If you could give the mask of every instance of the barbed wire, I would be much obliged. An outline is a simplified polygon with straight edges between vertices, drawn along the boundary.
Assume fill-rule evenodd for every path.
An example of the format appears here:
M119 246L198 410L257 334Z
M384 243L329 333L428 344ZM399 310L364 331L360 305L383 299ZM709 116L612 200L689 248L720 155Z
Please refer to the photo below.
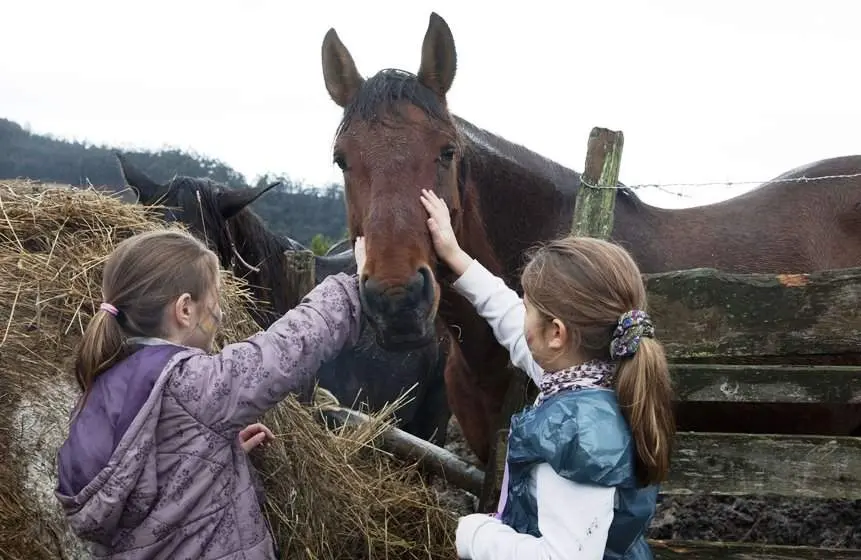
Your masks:
M624 189L636 190L650 188L654 188L679 197L689 197L690 195L684 193L671 191L670 188L708 187L720 186L731 187L741 185L756 185L763 186L774 183L805 183L824 180L861 178L861 172L857 173L849 174L830 175L815 177L808 177L804 176L795 178L775 178L763 181L715 181L696 183L645 183L632 185L616 186L600 186L587 183L581 176L580 180L583 185L597 189L626 190Z

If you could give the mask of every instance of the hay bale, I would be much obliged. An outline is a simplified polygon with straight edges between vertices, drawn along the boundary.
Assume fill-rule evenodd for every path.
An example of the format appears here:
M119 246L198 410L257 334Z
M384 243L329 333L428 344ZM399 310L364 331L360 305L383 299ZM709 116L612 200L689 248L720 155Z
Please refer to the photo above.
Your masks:
M115 244L135 233L167 227L142 207L128 205L95 191L74 190L67 187L15 181L0 183L0 374L0 449L4 449L4 459L0 464L0 547L4 558L83 558L86 550L68 530L53 494L56 483L56 452L67 434L68 418L79 392L71 374L74 350L80 336L100 300L101 266ZM240 309L249 296L240 282L225 275L225 309ZM224 335L230 338L246 336L257 329L247 313L232 313Z
M156 209L149 210L94 191L16 181L0 181L0 414L0 447L5 453L0 465L0 550L5 558L85 558L85 549L69 531L53 495L56 482L56 451L66 436L69 414L79 393L71 375L72 357L79 337L100 300L101 266L115 244L135 233L169 227L156 216ZM391 410L377 415L373 426L330 432L322 425L314 405L301 405L291 397L263 419L280 438L272 447L255 454L267 492L266 511L285 558L452 558L455 515L442 509L434 492L426 487L413 465L401 465L373 447L374 438L389 420ZM258 330L244 306L252 300L242 281L225 271L223 302L227 320L218 341L243 339Z

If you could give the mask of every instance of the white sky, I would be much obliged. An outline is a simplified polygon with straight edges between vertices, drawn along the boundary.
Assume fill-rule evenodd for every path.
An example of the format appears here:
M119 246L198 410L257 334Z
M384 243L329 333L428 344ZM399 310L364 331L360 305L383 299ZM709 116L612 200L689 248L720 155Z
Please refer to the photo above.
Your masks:
M818 0L633 0L512 2L509 9L489 0L425 0L296 2L268 0L151 0L133 3L102 0L28 0L0 6L0 115L28 126L35 132L125 147L179 147L224 160L251 180L266 171L283 172L293 178L317 184L343 180L331 160L331 144L341 111L329 98L323 82L320 55L322 38L334 26L366 77L387 66L416 71L430 11L437 11L453 29L459 69L448 99L453 113L577 170L582 170L587 138L593 125L622 130L626 136L620 179L629 184L764 180L818 159L861 152L861 2ZM688 206L726 198L750 187L715 186L686 189L684 198L641 190L643 199L661 206Z

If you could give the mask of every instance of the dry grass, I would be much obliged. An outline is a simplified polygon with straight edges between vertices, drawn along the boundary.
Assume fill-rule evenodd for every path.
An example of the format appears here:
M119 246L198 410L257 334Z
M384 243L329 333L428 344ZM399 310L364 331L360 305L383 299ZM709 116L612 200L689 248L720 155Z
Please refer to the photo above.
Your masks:
M400 403L395 403L386 411L377 414L374 423L362 427L330 431L313 418L335 399L322 389L317 389L315 406L305 407L290 397L266 418L267 425L277 426L277 436L283 444L267 452L260 463L268 498L267 514L273 525L284 558L345 559L433 559L454 557L455 517L441 507L436 493L426 485L416 469L399 463L373 447L373 441L387 427L389 415Z
M68 415L79 393L71 377L71 362L77 340L100 300L100 275L103 262L117 242L135 233L168 227L151 212L95 192L16 181L0 181L0 404L0 548L2 558L84 558L83 549L67 529L52 493L56 483L55 453L67 433ZM266 509L285 558L453 558L454 516L440 507L437 496L424 483L413 466L400 464L373 447L375 437L385 426L387 414L379 414L371 426L329 432L319 420L319 405L302 406L291 397L263 420L280 436L275 445L257 455L267 493ZM251 300L241 281L225 271L223 304L227 319L220 341L241 339L258 330L243 306Z

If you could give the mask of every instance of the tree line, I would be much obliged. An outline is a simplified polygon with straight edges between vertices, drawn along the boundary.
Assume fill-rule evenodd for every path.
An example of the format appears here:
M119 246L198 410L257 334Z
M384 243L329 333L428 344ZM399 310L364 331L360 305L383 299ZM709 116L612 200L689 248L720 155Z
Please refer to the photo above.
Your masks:
M13 121L0 118L0 179L26 178L81 187L93 186L102 189L118 191L126 187L112 147L70 141L32 133ZM252 183L282 181L281 185L266 194L251 206L274 233L291 237L318 252L324 251L330 244L346 236L346 220L343 188L335 183L318 187L298 183L285 175L264 175ZM165 149L158 151L123 151L131 162L157 181L166 182L176 175L206 177L232 188L247 188L252 185L243 175L222 161L175 149Z

